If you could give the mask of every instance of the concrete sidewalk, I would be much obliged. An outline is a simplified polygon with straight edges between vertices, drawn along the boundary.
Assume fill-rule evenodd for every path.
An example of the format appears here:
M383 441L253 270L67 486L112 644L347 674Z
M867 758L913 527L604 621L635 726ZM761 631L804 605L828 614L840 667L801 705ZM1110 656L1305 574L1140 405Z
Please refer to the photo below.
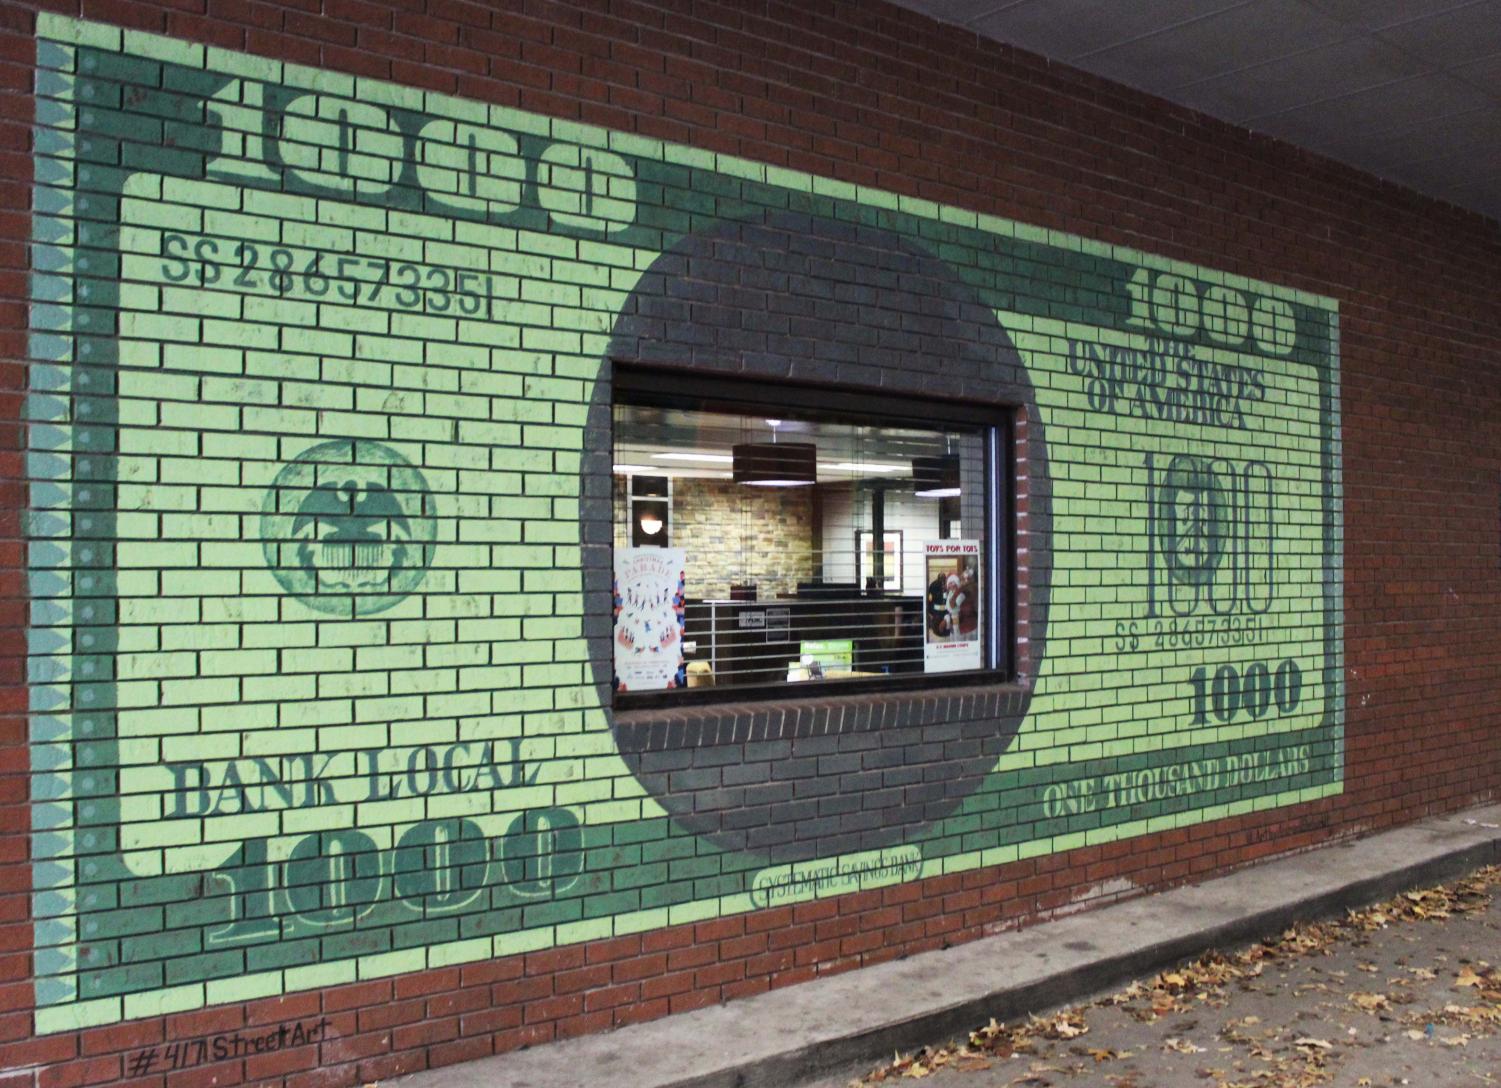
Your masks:
M1205 883L1137 899L966 944L632 1027L400 1078L402 1088L573 1088L590 1083L619 1088L765 1088L802 1082L857 1061L888 1059L891 1053L959 1035L993 1017L1004 1022L1096 993L1214 947L1231 948L1276 932L1293 921L1324 916L1501 860L1501 805L1471 810L1255 866Z

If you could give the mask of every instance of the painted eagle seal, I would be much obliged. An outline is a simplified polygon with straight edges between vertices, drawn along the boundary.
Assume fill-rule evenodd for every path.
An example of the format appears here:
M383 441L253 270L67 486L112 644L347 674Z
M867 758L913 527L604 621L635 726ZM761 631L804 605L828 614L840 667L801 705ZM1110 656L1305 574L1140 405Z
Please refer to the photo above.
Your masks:
M299 541L297 556L300 567L315 578L320 589L366 590L384 586L409 564L408 546L412 543L411 524L395 494L382 483L349 479L334 483L318 483L300 504L292 524L292 536Z

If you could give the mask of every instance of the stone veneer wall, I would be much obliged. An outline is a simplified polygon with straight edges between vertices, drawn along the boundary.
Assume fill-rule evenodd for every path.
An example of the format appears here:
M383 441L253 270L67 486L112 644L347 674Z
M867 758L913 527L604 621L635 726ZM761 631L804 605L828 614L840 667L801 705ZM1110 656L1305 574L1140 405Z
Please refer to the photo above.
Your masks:
M795 592L798 581L811 579L815 572L812 489L761 489L745 487L726 480L674 478L669 543L687 550L689 596L695 599L728 599L731 583L756 583L761 600ZM613 488L615 511L614 543L617 548L629 546L626 477L616 475Z

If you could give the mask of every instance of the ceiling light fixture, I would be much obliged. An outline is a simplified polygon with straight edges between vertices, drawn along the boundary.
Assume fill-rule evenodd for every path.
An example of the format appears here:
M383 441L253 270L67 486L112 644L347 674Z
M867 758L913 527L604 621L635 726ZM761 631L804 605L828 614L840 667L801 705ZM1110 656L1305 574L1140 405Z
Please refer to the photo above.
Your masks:
M733 464L733 456L725 454L693 453L670 452L668 453L655 453L651 455L654 460L724 464Z
M818 467L832 471L840 471L872 474L902 471L905 466L897 464L891 464L860 462L841 462L829 464L820 464Z
M778 428L782 421L778 419L767 419L766 423L772 430L772 442L736 443L732 448L732 475L736 483L761 487L794 487L811 486L817 482L816 445L798 442L781 444L777 442Z
M912 460L912 476L915 496L927 498L946 498L959 496L961 492L960 467L959 458L951 453L940 456L917 457Z
M733 446L733 477L736 483L762 487L791 487L810 486L817 483L816 446L810 443L744 443Z

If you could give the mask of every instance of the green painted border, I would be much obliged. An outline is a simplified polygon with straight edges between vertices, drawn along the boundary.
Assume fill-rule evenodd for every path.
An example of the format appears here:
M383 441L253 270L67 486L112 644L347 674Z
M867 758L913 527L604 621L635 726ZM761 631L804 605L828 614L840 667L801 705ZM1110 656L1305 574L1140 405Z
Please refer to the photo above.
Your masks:
M26 522L30 606L27 671L30 716L32 900L35 986L40 1033L40 1007L76 1000L75 958L70 949L78 939L74 851L73 724L66 697L52 684L72 681L72 654L56 652L71 643L53 628L69 629L73 623L72 532L73 485L69 453L73 445L67 370L72 358L73 247L75 237L73 195L76 111L72 105L74 48L39 41L35 88L34 166L36 186L33 194L29 388L24 415L29 431L26 459L30 507Z

